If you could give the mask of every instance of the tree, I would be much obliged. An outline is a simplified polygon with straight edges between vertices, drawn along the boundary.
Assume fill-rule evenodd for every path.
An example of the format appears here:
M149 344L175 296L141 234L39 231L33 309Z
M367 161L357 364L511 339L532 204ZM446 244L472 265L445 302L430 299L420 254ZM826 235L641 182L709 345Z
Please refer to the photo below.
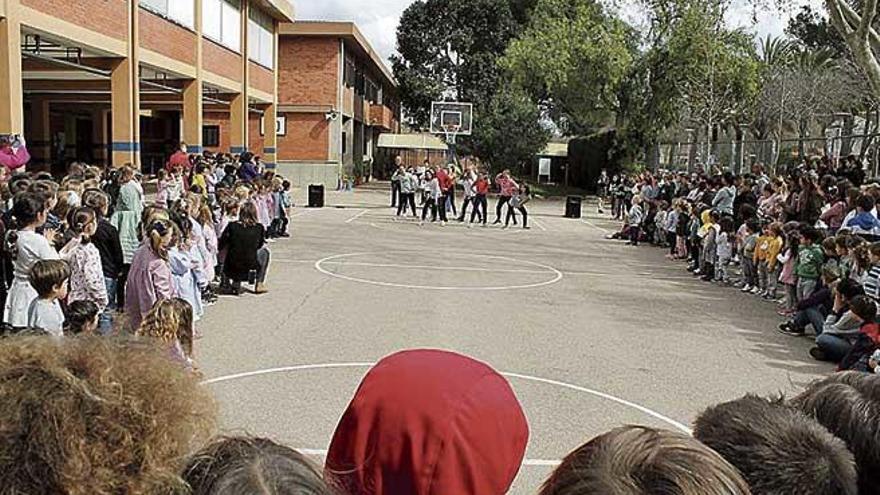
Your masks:
M520 37L512 42L501 64L510 74L515 84L524 88L545 107L549 116L565 134L586 134L611 121L618 108L618 88L632 63L635 43L631 30L625 23L606 12L600 4L592 0L538 0L526 30Z
M880 62L878 58L880 54L880 36L873 26L874 22L877 18L878 0L865 0L851 5L847 0L825 0L825 4L831 23L842 36L852 55L853 60L863 71L875 95L880 96Z
M505 168L518 169L520 174L524 174L526 166L534 160L536 152L546 146L551 133L539 124L541 118L539 106L521 89L511 84L505 84L495 94L489 104L479 111L476 117L480 122L472 143L474 154L487 162L497 171Z
M447 99L473 102L478 105L484 102L489 103L501 77L496 61L504 52L510 41L517 33L520 25L512 13L510 0L421 0L414 3L403 12L397 32L397 47L399 55L391 56L392 67L400 87L401 102L418 127L425 128L429 122L431 101Z
M810 5L803 5L798 13L790 19L785 31L801 49L817 50L828 49L832 50L836 58L842 58L847 56L848 50L846 42L840 34L828 21L825 16L813 10Z

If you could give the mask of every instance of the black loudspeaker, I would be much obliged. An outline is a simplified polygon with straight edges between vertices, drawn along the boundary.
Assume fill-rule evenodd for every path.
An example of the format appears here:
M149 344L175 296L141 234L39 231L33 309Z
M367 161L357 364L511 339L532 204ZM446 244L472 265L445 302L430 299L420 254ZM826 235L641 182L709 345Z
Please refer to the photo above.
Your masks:
M325 189L323 185L310 185L308 188L308 206L311 208L324 208L324 197Z
M582 214L581 212L582 208L582 198L579 196L568 196L566 200L565 209L565 218L574 218L576 219L581 218Z

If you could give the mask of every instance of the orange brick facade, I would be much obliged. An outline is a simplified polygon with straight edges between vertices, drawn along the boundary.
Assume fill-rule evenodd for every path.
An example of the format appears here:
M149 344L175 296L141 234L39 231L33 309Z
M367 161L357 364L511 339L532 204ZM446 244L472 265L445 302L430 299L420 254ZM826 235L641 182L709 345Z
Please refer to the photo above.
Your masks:
M213 147L204 146L204 149L214 152L228 152L230 148L230 143L229 138L230 134L229 129L229 113L223 113L205 112L203 116L203 126L219 126L220 130L219 134L220 138L219 146Z
M128 29L128 8L126 0L21 0L21 4L65 21L117 39L124 40Z
M287 127L285 136L278 136L278 161L325 161L329 159L330 122L321 114L287 114Z
M176 60L192 65L196 63L196 47L197 38L195 33L184 28L146 10L141 9L139 13L139 34L140 44L142 48L148 49Z
M275 84L273 72L260 65L253 62L249 62L249 66L250 86L266 93L274 93Z
M278 90L279 104L337 105L339 82L339 65L340 47L338 39L324 38L281 37L279 44Z
M232 80L238 82L242 82L242 64L240 55L207 39L203 39L203 68L208 71L218 75Z

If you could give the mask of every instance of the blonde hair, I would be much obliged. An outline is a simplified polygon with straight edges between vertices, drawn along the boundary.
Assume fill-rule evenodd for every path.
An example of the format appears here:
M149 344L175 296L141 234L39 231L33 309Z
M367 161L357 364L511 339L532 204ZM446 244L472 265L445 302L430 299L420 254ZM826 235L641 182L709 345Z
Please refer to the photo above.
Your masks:
M145 318L136 333L138 336L152 338L170 344L178 341L178 336L183 318L179 306L175 303L173 299L158 300Z

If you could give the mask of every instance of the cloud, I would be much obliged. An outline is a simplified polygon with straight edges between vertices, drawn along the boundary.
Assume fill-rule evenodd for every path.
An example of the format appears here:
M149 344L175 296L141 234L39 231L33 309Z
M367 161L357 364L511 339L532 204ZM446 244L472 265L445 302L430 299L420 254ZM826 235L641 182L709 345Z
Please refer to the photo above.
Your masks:
M348 21L354 22L363 33L375 50L386 60L396 51L396 30L401 14L415 0L371 0L367 2L360 0L300 0L297 4L297 18L301 20L325 20Z

